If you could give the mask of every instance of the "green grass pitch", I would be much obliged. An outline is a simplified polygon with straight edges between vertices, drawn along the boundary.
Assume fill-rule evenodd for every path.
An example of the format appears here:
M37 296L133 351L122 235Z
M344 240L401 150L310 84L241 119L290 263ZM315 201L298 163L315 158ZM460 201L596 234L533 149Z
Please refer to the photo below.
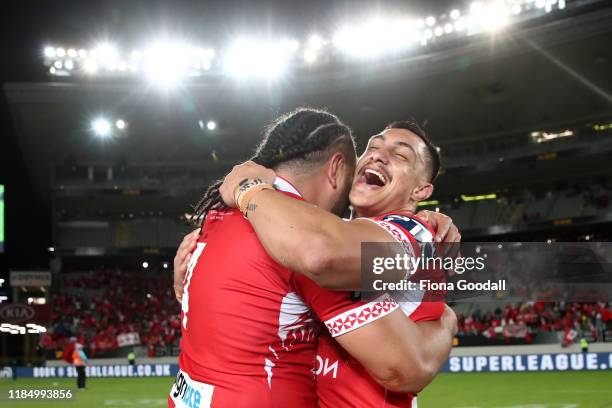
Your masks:
M442 374L420 395L418 404L420 408L612 408L612 371L595 372L504 373ZM164 407L173 379L165 376L164 378L98 378L88 379L88 390L76 391L74 400L67 402L19 402L7 400L7 389L12 388L68 388L75 389L75 379L20 379L15 382L9 379L0 380L0 407L16 407L48 408L67 407L82 408L99 407L103 408L126 407Z

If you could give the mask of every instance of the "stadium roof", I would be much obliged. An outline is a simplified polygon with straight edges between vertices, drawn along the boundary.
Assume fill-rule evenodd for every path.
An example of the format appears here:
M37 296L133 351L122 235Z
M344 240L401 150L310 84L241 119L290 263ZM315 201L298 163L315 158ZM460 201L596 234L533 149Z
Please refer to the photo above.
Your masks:
M427 129L437 143L444 144L520 131L526 132L547 126L554 127L580 120L607 118L612 114L607 85L612 62L608 45L612 43L612 9L600 9L583 15L546 22L537 27L514 30L503 36L475 38L448 49L400 59L381 59L368 64L339 66L317 73L293 73L277 84L237 83L218 78L192 83L169 93L162 93L141 83L126 81L90 80L15 82L4 85L18 139L38 192L44 196L49 186L49 164L72 158L78 161L113 162L123 158L134 162L201 162L216 159L232 161L248 157L260 137L262 127L277 114L304 105L329 108L354 128L361 142L391 121L411 116L427 122ZM114 120L123 118L128 124L124 136L104 141L96 139L90 132L91 120L102 115ZM213 133L201 128L198 122L212 120L220 125Z

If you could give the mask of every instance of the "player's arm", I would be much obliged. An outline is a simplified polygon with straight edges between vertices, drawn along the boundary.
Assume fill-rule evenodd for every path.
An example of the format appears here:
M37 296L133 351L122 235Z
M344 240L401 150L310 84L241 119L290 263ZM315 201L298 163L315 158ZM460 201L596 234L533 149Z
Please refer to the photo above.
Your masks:
M349 292L327 290L317 286L315 282L300 274L293 274L291 283L299 295L326 326L331 336L335 338L342 347L364 366L377 382L391 391L400 392L418 392L432 380L448 356L456 329L456 317L453 311L447 307L439 320L416 323L406 316L392 296L386 293L366 302L352 300Z
M358 329L335 337L339 344L363 365L374 379L382 386L394 392L411 393L418 393L430 383L439 371L449 355L452 344L452 339L456 333L457 327L456 315L447 305L445 311L440 320L416 323L409 319L398 309L388 315Z
M384 229L368 220L359 219L347 222L339 217L306 202L289 197L273 190L261 190L249 196L247 215L260 241L270 256L285 267L305 275L323 287L333 289L356 289L360 287L361 275L361 244L365 242L394 242L393 238ZM242 181L255 178L271 185L275 178L274 172L254 163L248 162L234 167L219 190L224 201L229 206L236 206L234 194ZM392 257L397 253L379 254Z

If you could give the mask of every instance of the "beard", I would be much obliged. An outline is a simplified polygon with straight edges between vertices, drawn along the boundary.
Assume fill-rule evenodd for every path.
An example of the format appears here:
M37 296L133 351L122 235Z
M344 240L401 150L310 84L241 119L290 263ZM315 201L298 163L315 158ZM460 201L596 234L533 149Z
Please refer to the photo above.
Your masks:
M353 175L349 173L345 178L344 182L341 188L340 193L337 200L331 210L332 213L340 217L344 217L349 214L349 195L352 185Z

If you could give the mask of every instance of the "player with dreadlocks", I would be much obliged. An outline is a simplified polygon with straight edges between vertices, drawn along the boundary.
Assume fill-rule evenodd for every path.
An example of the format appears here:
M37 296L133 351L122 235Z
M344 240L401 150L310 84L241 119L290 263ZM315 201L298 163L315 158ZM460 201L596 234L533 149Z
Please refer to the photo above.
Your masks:
M198 207L198 214L207 215L185 277L182 301L182 335L179 375L169 397L169 406L234 407L312 407L317 405L313 371L318 328L308 304L320 319L324 321L352 313L369 311L367 321L341 337L340 343L382 384L396 391L417 391L430 381L448 354L453 323L445 320L416 325L403 316L394 300L386 294L369 302L352 300L348 292L333 292L322 289L304 276L290 271L269 257L248 222L239 210L222 208L217 187L213 185ZM354 144L350 129L329 113L310 109L302 109L282 117L270 127L254 159L273 168L280 175L274 179L274 187L288 197L298 200L306 199L325 210L342 213L355 166ZM270 186L254 182L244 194L250 194ZM413 346L426 339L430 346L426 351ZM406 365L412 368L408 371L403 369L397 370ZM380 346L373 351L372 343Z

